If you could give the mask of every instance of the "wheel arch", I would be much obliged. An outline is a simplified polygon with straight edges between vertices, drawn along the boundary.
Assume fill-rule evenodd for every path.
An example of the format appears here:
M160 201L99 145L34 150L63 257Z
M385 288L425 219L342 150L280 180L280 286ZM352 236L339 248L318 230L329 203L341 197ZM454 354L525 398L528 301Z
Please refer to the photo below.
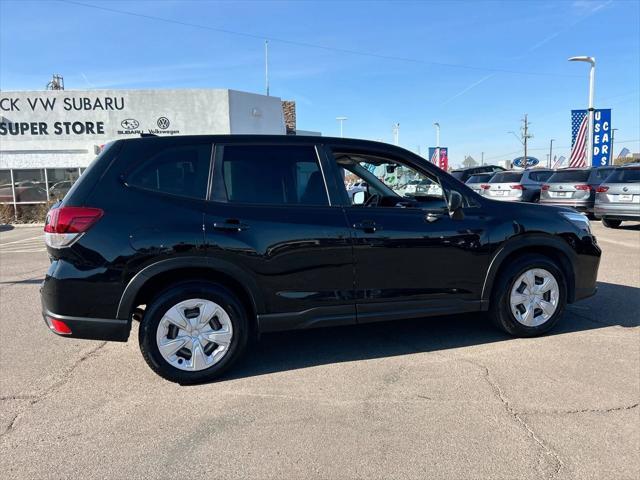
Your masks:
M264 304L258 286L250 275L237 266L221 260L198 257L182 257L159 261L144 268L133 277L126 286L119 303L116 317L120 319L130 319L136 307L150 301L154 293L167 286L181 281L194 280L203 280L218 283L230 289L239 299L251 317L250 325L256 323L257 315L264 312Z
M575 254L569 245L562 239L546 235L532 234L515 237L508 241L494 256L490 263L484 283L482 293L483 309L489 309L493 287L501 272L514 258L527 254L539 254L550 258L556 262L564 273L567 284L567 302L572 303L575 298L575 273L573 265Z

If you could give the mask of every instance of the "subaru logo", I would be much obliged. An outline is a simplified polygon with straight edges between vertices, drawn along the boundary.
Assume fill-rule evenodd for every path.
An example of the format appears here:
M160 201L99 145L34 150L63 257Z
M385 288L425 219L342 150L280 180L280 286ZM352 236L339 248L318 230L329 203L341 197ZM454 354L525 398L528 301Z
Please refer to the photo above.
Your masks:
M126 130L134 130L138 128L140 124L139 123L136 119L129 118L131 119L126 119L121 122L121 126Z

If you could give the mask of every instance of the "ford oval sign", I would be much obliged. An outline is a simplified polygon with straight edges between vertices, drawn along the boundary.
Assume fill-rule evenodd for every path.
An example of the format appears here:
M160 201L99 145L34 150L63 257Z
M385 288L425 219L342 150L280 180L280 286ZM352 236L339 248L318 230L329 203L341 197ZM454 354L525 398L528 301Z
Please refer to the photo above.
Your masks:
M139 123L136 119L128 118L130 119L126 119L121 122L121 126L126 130L134 130L138 128L139 127Z
M514 159L512 163L514 167L523 168L531 167L535 166L539 164L539 160L537 158L531 157L526 157L527 158L525 167L525 157L517 157L519 158Z

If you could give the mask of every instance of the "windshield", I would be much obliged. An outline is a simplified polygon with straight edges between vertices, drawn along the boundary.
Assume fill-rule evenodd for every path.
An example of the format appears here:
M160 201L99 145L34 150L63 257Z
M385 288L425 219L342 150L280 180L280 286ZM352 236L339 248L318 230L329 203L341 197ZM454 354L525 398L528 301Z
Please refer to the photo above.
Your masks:
M640 182L640 167L635 167L631 168L622 168L614 171L606 180L607 183L636 183Z
M548 183L581 182L586 182L589 176L590 172L589 170L566 170L562 171L558 171L551 176L548 180Z
M482 174L476 174L471 176L466 182L467 184L476 183L480 183L487 182L493 175L493 173L486 173Z
M511 183L518 182L521 180L523 173L521 172L501 172L495 174L488 183Z

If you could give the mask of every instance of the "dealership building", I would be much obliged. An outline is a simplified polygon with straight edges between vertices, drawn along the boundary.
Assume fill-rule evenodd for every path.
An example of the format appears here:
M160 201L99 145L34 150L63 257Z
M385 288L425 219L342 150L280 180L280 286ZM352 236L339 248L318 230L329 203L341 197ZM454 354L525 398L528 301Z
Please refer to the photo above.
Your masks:
M0 203L25 204L40 203L56 199L63 195L106 143L118 139L136 137L146 134L162 136L208 134L295 134L295 103L283 102L280 98L226 89L182 89L178 90L90 90L4 91L0 92Z

